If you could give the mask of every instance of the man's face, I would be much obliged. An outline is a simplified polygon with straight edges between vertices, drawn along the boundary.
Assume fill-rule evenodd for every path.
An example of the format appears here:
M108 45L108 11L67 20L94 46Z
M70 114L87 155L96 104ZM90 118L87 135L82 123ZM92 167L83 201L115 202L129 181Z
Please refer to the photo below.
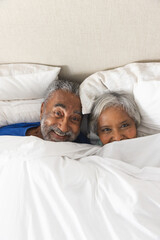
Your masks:
M61 90L56 90L53 94L49 99L46 105L42 104L41 111L41 132L44 139L47 140L58 142L65 141L74 141L77 137L79 135L81 122L82 119L81 106L80 98L72 93Z

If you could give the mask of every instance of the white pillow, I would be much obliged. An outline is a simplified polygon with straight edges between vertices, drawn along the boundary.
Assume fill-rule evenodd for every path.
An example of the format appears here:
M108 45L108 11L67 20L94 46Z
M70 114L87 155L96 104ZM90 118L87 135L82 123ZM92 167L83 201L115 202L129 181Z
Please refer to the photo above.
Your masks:
M132 93L139 108L142 118L141 124L138 129L138 135L141 136L153 134L160 132L160 62L154 62L152 63L132 63L122 67L111 70L105 71L101 71L93 74L83 81L83 82L80 86L80 94L82 105L82 110L83 114L89 114L91 110L94 101L96 97L108 90L114 91L123 90Z
M0 113L1 111L0 118L0 127L10 124L24 122L36 122L40 121L40 112L41 104L43 101L43 99L36 99L32 100L24 100L6 101L0 101Z
M151 134L160 132L160 79L158 80L143 81L135 84L133 90L133 94L140 111L142 119L141 120L141 124L139 128L139 131L143 133L148 133L148 130L150 134Z
M43 65L33 64L3 64L1 65L0 66L0 100L4 100L31 99L36 99L43 98L45 90L52 81L56 79L60 71L60 67L52 67Z
M41 104L43 100L44 94L49 84L56 79L58 79L58 75L60 71L60 67L53 67L44 65L34 64L2 64L0 67L0 127L6 125L15 123L26 122L35 122L40 120L40 110Z

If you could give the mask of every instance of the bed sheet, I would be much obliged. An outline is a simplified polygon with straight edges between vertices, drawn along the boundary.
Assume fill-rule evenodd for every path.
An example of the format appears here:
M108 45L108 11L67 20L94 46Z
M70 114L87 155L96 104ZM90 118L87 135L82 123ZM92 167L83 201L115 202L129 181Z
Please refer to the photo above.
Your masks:
M102 147L85 144L71 143L62 143L48 142L32 136L28 137L0 136L0 239L7 240L100 240L126 240L130 239L139 240L156 240L160 239L160 150L159 146L160 138L160 134L151 136L111 143Z

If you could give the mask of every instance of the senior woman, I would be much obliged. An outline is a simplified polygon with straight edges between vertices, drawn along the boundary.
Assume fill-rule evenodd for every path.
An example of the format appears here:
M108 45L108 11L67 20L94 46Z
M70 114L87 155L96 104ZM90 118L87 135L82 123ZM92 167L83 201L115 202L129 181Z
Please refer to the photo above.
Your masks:
M90 128L92 132L99 136L100 140L103 145L114 141L118 141L127 139L136 138L137 136L137 128L140 123L141 117L137 106L131 94L122 91L114 92L108 91L96 99L94 103L91 111L90 122Z

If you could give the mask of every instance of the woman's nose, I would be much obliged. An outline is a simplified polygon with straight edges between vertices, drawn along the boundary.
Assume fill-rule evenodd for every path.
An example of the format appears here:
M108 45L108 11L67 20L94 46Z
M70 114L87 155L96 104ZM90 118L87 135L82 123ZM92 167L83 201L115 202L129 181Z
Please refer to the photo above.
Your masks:
M113 141L120 141L124 139L123 136L120 131L115 131L113 134Z

